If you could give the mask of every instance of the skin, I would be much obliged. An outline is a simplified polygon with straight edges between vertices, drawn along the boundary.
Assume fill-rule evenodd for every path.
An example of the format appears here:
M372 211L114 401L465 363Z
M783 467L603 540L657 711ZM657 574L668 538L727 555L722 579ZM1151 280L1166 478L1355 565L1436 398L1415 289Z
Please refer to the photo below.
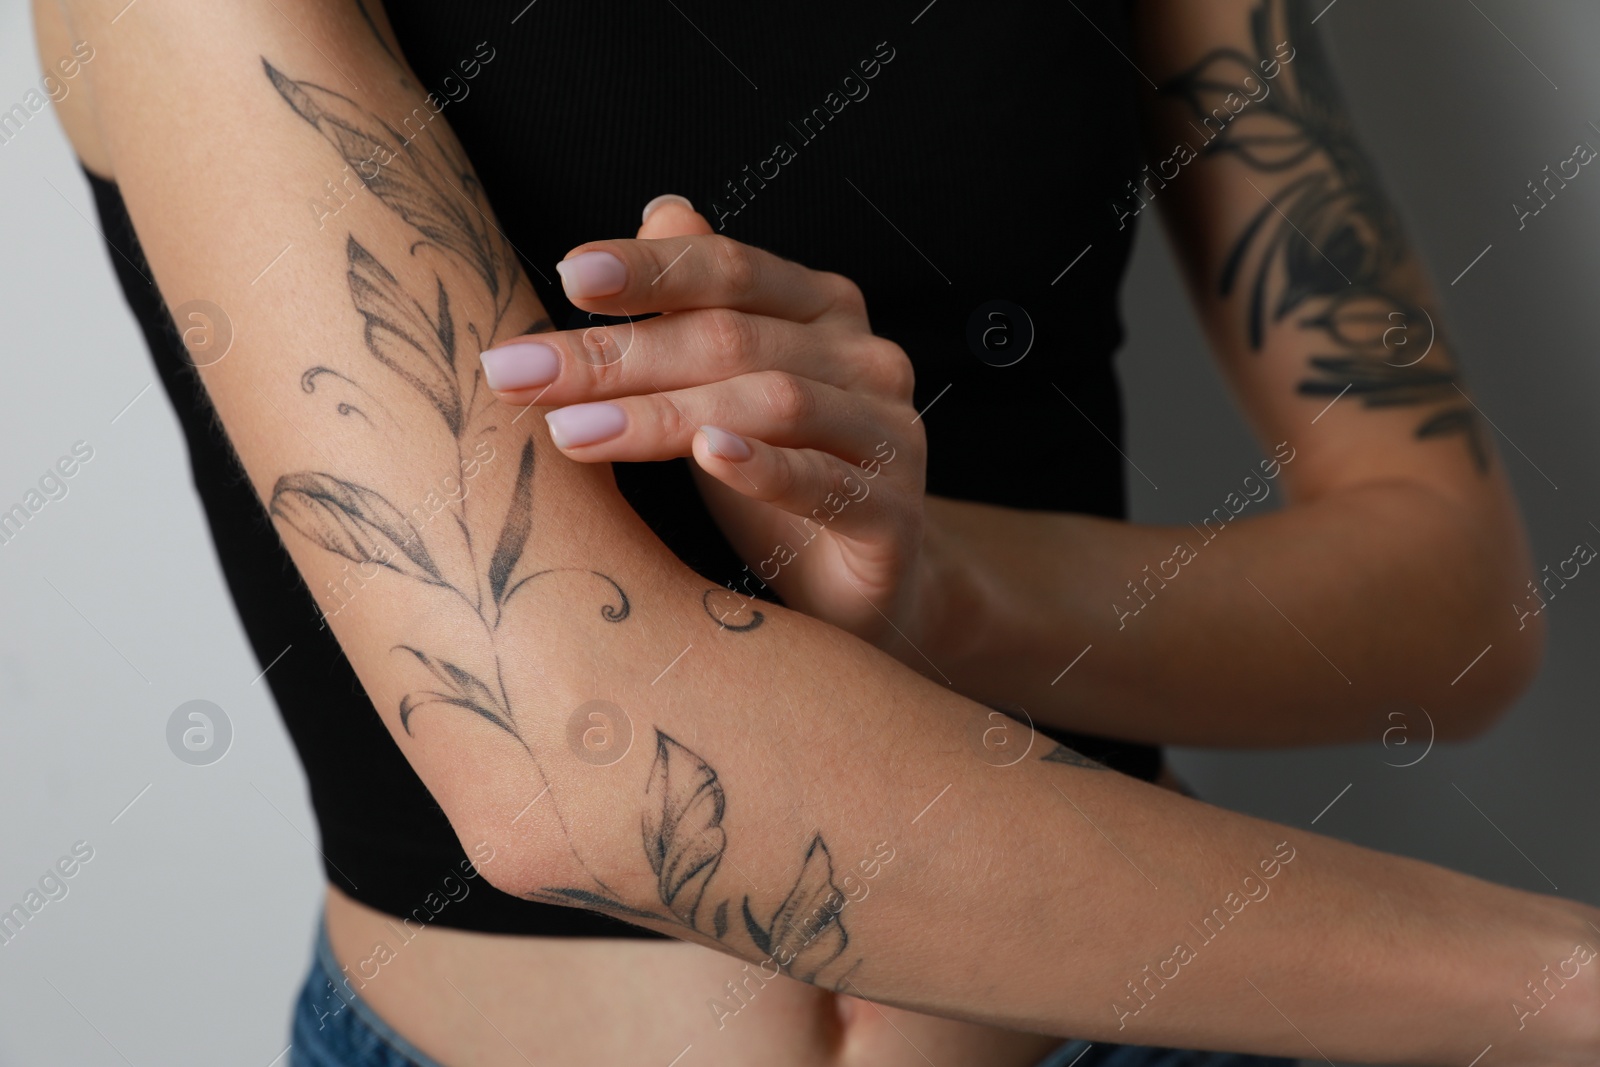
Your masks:
M983 1062L1028 1064L1050 1042L998 1031L1301 1054L1305 1027L1332 1057L1423 1063L1465 1063L1492 1041L1502 1064L1584 1064L1600 1050L1600 980L1585 968L1523 1029L1507 1006L1525 981L1571 955L1600 912L1217 810L1053 751L997 768L972 743L988 712L841 630L784 608L709 613L704 583L672 557L621 500L605 466L566 462L541 423L477 394L470 361L442 361L463 333L497 344L544 314L479 217L451 205L428 176L456 163L442 119L390 173L410 180L404 199L382 188L345 208L332 235L318 236L303 199L375 132L373 113L409 114L420 94L354 9L295 1L226 7L145 0L113 28L121 4L66 4L68 35L117 40L97 55L82 108L62 115L83 155L119 182L161 292L173 307L204 294L237 323L236 348L200 373L230 440L310 588L323 591L357 558L377 569L327 620L392 734L490 883L511 894L609 911L683 940L677 945L561 944L426 930L360 991L411 1040L445 1062L670 1060L692 1041L699 1061L871 1064L919 1063L922 1048L983 1048ZM571 713L598 698L626 710L635 741L614 763L592 763L566 740ZM1217 908L1230 937L1202 947L1204 976L1129 988ZM783 968L736 1017L660 1011L651 1003L710 1001L732 980L775 960ZM328 925L341 963L357 967L380 935L369 912L332 897ZM417 519L411 503L463 467L488 446L450 520ZM321 368L365 390L363 423L301 384ZM259 269L288 233L305 243L263 278ZM416 204L457 221L420 231ZM848 294L835 285L826 308L848 314ZM40 34L45 55L60 38L60 23Z

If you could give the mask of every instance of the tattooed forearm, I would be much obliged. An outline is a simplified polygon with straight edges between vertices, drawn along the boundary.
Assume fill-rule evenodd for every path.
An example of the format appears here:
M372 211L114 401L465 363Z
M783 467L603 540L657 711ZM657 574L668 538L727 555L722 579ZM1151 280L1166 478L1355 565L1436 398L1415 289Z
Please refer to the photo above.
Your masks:
M752 949L767 957L778 970L802 981L818 982L832 966L831 981L840 984L859 961L847 967L833 967L851 943L841 915L849 898L836 883L832 857L820 833L811 836L799 873L786 895L769 911L745 892L737 903L716 892L712 887L728 844L723 821L727 801L719 776L702 757L658 729L655 755L644 792L640 837L644 858L655 877L661 911L646 910L586 889L547 887L529 895L532 900L594 909L630 919L644 919L697 932L734 948ZM880 853L875 863L888 862Z
M1262 0L1250 16L1254 56L1233 48L1216 49L1162 87L1161 93L1180 99L1204 128L1203 156L1230 154L1257 173L1257 190L1266 201L1238 235L1216 283L1223 298L1247 292L1245 326L1252 349L1260 351L1268 328L1290 320L1324 349L1310 357L1310 374L1297 385L1301 395L1333 398L1348 393L1369 408L1412 407L1426 410L1414 433L1418 439L1460 436L1480 470L1487 469L1488 452L1480 423L1459 387L1456 367L1437 334L1436 317L1417 301L1399 218L1353 132L1322 44L1311 24L1313 8L1298 0Z

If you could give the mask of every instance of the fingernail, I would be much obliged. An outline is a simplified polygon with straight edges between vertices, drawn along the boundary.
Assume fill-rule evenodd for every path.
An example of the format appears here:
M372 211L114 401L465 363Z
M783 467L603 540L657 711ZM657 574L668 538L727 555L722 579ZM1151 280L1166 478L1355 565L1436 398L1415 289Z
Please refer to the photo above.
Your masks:
M647 221L654 210L667 203L677 203L687 207L690 211L694 210L692 203L686 198L680 195L668 193L656 197L648 202L643 208L641 222Z
M489 389L500 391L515 390L545 386L554 381L559 374L560 364L558 353L551 345L535 342L518 342L483 351L479 357Z
M748 444L739 436L715 426L703 426L699 428L706 437L713 455L736 462L747 460L754 454Z
M579 299L608 296L620 292L627 284L627 268L620 259L608 252L592 251L577 255L557 264L556 268L562 279L568 297Z
M585 403L572 405L549 412L545 417L555 444L561 448L573 448L602 442L616 437L626 429L627 423L625 412L619 406L608 403Z

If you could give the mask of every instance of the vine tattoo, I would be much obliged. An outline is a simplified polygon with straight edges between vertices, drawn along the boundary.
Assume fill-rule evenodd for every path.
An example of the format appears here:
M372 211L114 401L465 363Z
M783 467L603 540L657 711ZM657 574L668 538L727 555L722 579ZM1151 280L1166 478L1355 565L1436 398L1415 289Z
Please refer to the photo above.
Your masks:
M345 244L346 281L371 371L387 384L404 383L422 403L423 424L406 423L361 380L365 373L316 363L300 373L300 388L312 398L337 393L334 411L377 430L372 414L381 414L388 431L412 439L431 431L452 443L464 474L482 460L481 445L498 432L494 397L482 381L476 353L502 339L515 292L525 281L510 243L490 221L483 191L450 134L425 128L409 137L341 93L284 75L263 57L265 77L293 112L332 145L382 205L408 226L408 269L400 270L349 233ZM497 508L465 493L435 510L452 520L421 529L404 510L370 486L324 470L293 471L278 477L267 506L272 517L310 542L353 563L385 569L468 606L484 632L483 648L466 654L400 644L391 650L418 679L398 704L399 722L409 737L419 712L465 711L516 740L547 787L550 780L521 728L502 673L501 628L512 601L534 581L559 572L602 585L600 618L617 625L631 617L630 598L614 577L580 567L535 568L525 553L533 526L534 445L530 438L522 443L508 501ZM642 794L640 859L654 875L659 908L629 904L577 857L591 884L539 889L529 898L682 928L742 950L754 946L786 974L812 983L845 952L850 940L840 914L847 899L834 880L832 857L820 834L811 836L798 877L776 908L714 892L728 838L722 822L727 803L720 778L700 755L656 729L654 759ZM400 279L418 271L433 277L422 292ZM722 628L748 632L765 618L754 610L745 621ZM523 333L552 329L549 319L539 318ZM556 818L565 832L570 828L553 796ZM703 607L715 618L707 590Z
M1260 175L1285 175L1287 182L1261 193L1267 201L1242 229L1224 264L1218 286L1223 298L1248 289L1246 324L1251 348L1259 352L1267 328L1291 318L1330 350L1310 357L1310 373L1296 388L1304 396L1336 398L1347 392L1368 408L1413 407L1427 411L1414 431L1418 440L1460 436L1480 470L1487 470L1488 452L1481 425L1460 387L1457 370L1444 350L1428 358L1438 334L1433 315L1410 298L1401 276L1409 258L1397 213L1354 134L1321 42L1312 25L1311 8L1299 0L1262 0L1250 16L1254 56L1235 48L1217 48L1159 90L1184 102L1208 139L1201 155L1231 154ZM1412 359L1401 346L1428 324L1424 354ZM1269 87L1260 75L1277 80Z
M318 364L301 373L301 390L316 397L325 384L340 386L337 414L371 419L360 403L370 401L388 416L396 433L412 439L431 431L451 441L462 477L470 480L483 460L479 446L495 433L493 395L483 383L475 353L501 338L505 319L523 277L508 240L490 223L480 185L450 135L425 128L407 136L341 93L286 76L263 57L263 72L282 100L331 145L381 203L410 228L409 256L432 269L432 286L417 294L352 233L345 239L346 281L353 307L361 318L363 347L380 374L406 384L438 419L417 426L400 422L354 374ZM419 710L450 707L469 712L515 738L545 778L537 757L520 733L502 673L498 630L514 597L534 580L559 571L592 574L614 595L599 612L607 623L621 623L631 613L627 595L610 576L577 568L531 569L523 555L532 527L533 442L522 444L510 499L503 513L489 513L465 492L446 504L430 494L434 514L448 510L451 521L423 530L378 490L325 470L284 473L275 483L268 505L270 515L311 542L356 564L382 568L464 602L484 629L488 652L472 659L399 644L391 650L416 667L419 684L400 701L399 721L409 736ZM460 358L467 339L478 347Z
M412 229L411 257L433 254L467 270L454 272L456 297L436 270L431 291L419 300L380 259L352 234L346 240L347 284L352 303L361 318L364 347L375 363L414 391L439 418L434 431L447 433L463 471L474 467L466 445L494 434L492 393L484 386L476 360L460 358L464 333L480 351L497 341L522 275L509 243L489 221L480 187L456 145L429 130L408 137L343 95L310 83L291 79L263 60L265 74L282 99L361 174L369 190ZM461 599L474 611L492 640L513 597L531 581L569 567L529 571L523 555L531 529L535 453L531 439L523 442L510 500L503 514L485 514L464 495L452 507L453 524L428 538L453 542L459 553L437 554L408 515L373 489L324 471L296 471L279 477L268 506L272 515L321 547L354 562L380 566ZM508 728L511 720L496 660L493 686L462 666L398 645L445 687L406 697L401 718L409 731L411 713L431 703L454 703ZM315 395L324 378L368 399L399 423L354 376L318 363L300 375L301 390ZM606 622L622 622L631 610L625 591L607 575L588 571L606 583L618 602L601 608ZM467 574L438 561L457 555L470 561ZM340 415L367 413L347 399L336 406ZM403 427L413 435L425 428Z

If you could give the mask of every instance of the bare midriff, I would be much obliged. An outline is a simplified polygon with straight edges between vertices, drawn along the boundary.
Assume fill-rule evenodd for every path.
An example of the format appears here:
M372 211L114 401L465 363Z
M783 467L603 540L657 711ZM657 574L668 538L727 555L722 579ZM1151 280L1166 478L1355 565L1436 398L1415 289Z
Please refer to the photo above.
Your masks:
M397 934L398 921L329 887L326 924L334 955L346 972L337 976L397 1032L440 1063L508 1067L555 1063L572 1066L631 1063L702 1067L759 1063L771 1067L924 1067L927 1063L1029 1067L1062 1043L1060 1039L927 1016L832 993L780 975L770 979L738 959L696 945L662 940L511 937L432 927ZM320 1010L335 1013L343 1002L331 991Z

